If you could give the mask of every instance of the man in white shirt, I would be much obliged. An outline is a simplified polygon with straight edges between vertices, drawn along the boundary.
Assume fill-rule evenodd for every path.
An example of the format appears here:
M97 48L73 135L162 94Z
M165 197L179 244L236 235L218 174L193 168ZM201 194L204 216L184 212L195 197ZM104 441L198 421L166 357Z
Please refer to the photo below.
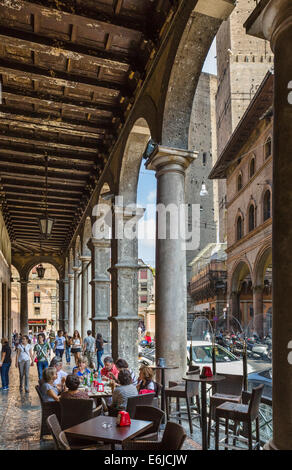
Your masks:
M55 352L56 356L61 358L61 361L64 353L65 347L65 338L63 335L63 331L61 330L59 330L56 337L55 344Z

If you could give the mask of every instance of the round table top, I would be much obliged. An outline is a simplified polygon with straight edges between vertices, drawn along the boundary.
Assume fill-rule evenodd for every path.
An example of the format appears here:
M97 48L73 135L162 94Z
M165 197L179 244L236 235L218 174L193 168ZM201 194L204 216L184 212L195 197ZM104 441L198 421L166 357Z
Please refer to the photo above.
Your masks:
M183 380L195 382L201 382L212 383L219 382L226 379L226 376L216 374L211 377L209 377L201 378L200 375L191 375L187 377L183 377Z
M176 366L167 366L163 367L159 366L149 366L153 369L177 369L180 367Z

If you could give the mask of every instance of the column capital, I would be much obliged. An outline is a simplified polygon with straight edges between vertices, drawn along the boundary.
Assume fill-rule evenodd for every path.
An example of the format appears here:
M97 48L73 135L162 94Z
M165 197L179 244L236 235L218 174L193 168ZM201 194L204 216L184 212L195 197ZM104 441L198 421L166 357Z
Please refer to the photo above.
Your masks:
M93 246L93 247L104 248L110 248L111 246L111 240L109 239L99 239L93 238L92 237L91 242Z
M179 149L163 146L158 146L153 153L146 163L146 169L153 170L157 171L157 177L164 173L171 172L178 172L184 174L189 165L197 158L198 152L183 149Z
M77 273L77 274L81 272L81 267L77 266L73 266L75 267L72 267L72 270L75 272L73 273Z
M246 29L247 34L263 39L270 40L272 50L274 51L275 44L278 36L290 26L292 26L292 6L290 0L270 0L267 4L267 0L261 0L244 25Z
M87 256L83 255L85 256L80 256L79 258L81 262L88 263L86 262L91 262L91 258L92 260L91 256Z
M69 281L70 279L74 279L74 273L69 273L68 276Z
M24 279L19 279L18 282L22 285L26 285L30 283L31 281Z

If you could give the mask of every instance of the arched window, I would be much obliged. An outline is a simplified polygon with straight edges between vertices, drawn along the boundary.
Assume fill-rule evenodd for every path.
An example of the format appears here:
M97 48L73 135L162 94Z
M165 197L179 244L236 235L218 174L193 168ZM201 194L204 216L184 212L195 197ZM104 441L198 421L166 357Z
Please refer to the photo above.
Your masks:
M243 223L242 218L240 215L237 220L237 240L240 240L243 236Z
M264 221L268 220L271 216L271 195L270 190L267 190L264 195L263 204L263 215Z
M255 226L255 209L253 204L251 205L250 205L248 217L249 223L249 232L253 230L254 230Z
M237 180L237 191L240 191L242 188L242 174L239 174Z
M266 159L271 156L272 152L272 141L271 137L269 137L266 142L265 145L265 159Z
M249 174L250 178L252 178L255 172L255 158L253 157L250 162Z

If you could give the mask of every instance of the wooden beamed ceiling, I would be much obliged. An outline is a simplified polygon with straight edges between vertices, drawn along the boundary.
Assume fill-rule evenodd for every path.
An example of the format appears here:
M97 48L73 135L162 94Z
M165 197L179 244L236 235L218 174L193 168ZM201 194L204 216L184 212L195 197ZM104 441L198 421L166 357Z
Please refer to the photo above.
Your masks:
M55 221L51 238L42 242L42 250L64 252L86 206L134 101L137 90L145 78L153 52L158 50L162 27L175 2L167 0L52 0L0 0L0 75L2 87L0 110L0 201L4 218L15 251L26 252L40 251L40 233L38 219L45 211L45 159L48 158L48 186L47 191L48 213Z

